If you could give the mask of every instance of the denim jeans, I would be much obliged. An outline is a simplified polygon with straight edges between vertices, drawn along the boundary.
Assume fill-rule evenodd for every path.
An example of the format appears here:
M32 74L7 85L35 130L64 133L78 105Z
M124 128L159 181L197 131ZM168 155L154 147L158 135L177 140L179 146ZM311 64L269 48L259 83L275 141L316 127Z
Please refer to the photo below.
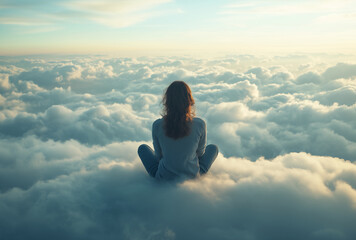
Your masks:
M153 150L148 145L144 144L143 144L139 146L138 150L138 154L146 170L150 176L155 177L158 167L159 163L159 159L157 159ZM199 157L199 161L200 173L202 175L208 172L208 171L215 160L217 156L219 151L217 146L213 144L211 144L206 147L205 152L202 156Z

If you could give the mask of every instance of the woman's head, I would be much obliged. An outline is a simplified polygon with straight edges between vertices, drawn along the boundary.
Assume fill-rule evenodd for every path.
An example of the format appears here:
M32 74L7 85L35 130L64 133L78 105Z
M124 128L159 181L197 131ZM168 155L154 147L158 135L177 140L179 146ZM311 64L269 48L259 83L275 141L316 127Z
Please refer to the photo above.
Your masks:
M163 114L165 130L167 136L176 139L186 136L190 133L190 126L189 124L192 120L194 116L194 111L193 107L195 102L192 96L191 91L189 87L185 82L181 81L175 81L170 84L165 93L163 98L163 102L164 110Z

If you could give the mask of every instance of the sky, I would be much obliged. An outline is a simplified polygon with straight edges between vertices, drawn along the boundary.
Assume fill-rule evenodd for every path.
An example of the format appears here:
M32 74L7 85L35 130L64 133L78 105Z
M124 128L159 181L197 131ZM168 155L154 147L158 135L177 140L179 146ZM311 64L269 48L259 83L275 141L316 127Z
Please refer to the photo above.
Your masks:
M356 235L356 46L356 2L347 0L301 1L184 1L174 0L90 1L0 0L0 239L86 239L111 239L188 240L192 239L291 240L354 240ZM190 86L195 102L196 115L206 121L208 143L219 146L219 155L208 173L201 177L177 183L158 183L147 174L137 154L138 145L145 144L152 146L151 132L152 124L162 113L162 96L169 83L181 79Z
M57 54L114 54L122 56L162 55L173 54L218 55L230 53L246 53L250 54L271 53L315 52L340 53L355 53L356 32L356 2L351 0L312 0L284 1L280 0L264 1L240 1L224 0L220 1L158 0L134 0L128 1L100 0L60 0L47 1L39 0L0 0L0 55Z

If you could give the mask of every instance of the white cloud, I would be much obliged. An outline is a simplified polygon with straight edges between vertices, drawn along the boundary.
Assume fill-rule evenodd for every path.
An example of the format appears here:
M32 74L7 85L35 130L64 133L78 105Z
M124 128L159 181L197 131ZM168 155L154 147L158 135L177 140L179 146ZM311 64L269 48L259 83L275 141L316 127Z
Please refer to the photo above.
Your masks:
M0 19L0 23L2 24L13 25L32 26L45 26L51 24L51 22L45 20L32 18L16 17L1 17Z
M352 78L356 77L356 64L338 63L337 65L329 68L323 73L323 77L327 80L334 80L340 78Z
M31 1L31 5L26 1L18 0L13 1L6 1L0 4L0 9L2 8L10 11L5 14L10 16L0 18L0 22L3 24L8 24L29 26L53 25L69 20L73 23L82 20L91 20L98 23L118 28L130 26L154 17L164 14L162 11L158 11L154 8L166 3L171 2L171 0L140 0L122 1L106 0L102 1L94 0L83 1L79 0L69 1ZM49 31L53 31L54 28L49 28ZM45 31L47 29L41 29Z
M0 74L0 93L3 93L9 90L11 86L9 82L8 75L6 74Z
M356 233L351 223L355 222L356 168L354 163L356 154L356 100L354 63L315 63L313 56L280 56L264 59L251 56L230 56L225 59L195 59L187 57L127 58L94 57L22 58L2 59L0 71L0 234L9 238L67 239L132 238L171 239L268 239L272 238L295 239L353 239ZM206 120L208 129L208 142L219 145L220 155L208 175L199 179L177 184L156 184L145 172L136 152L138 145L151 142L151 123L160 116L162 94L170 82L175 80L185 80L191 87L196 103L196 114ZM186 219L197 223L192 225Z
M301 75L295 80L297 84L309 84L307 83L320 84L322 81L322 79L320 75L316 73L312 72L308 72L306 73Z
M330 234L351 240L355 233L353 226L344 222L354 223L356 209L354 204L356 168L354 164L335 158L314 156L303 153L293 153L269 161L262 159L254 163L244 159L226 158L220 155L211 173L200 179L177 184L157 185L137 165L133 168L122 164L117 164L107 168L77 169L73 173L61 176L51 181L39 181L27 190L13 189L2 194L0 200L1 215L0 220L4 236L14 236L15 230L7 226L13 225L22 230L17 236L44 238L46 237L74 239L80 237L90 239L113 236L126 239L151 237L169 239L195 239L200 236L206 239L229 239L233 236L243 239L255 238L260 239L267 239L271 236L296 239L303 235L312 240ZM98 163L97 159L104 154L100 153L96 157L92 154L91 161ZM354 175L348 180L343 176L346 172ZM137 156L131 158L131 161L137 162ZM196 224L186 223L188 218ZM308 221L307 228L304 221Z
M115 13L134 12L147 9L160 4L169 2L172 0L150 0L146 1L142 0L122 1L108 0L100 1L96 0L82 1L74 0L76 1L72 1L67 5L83 10L83 9L94 12L104 12Z
M241 103L237 102L225 102L214 105L210 108L209 109L207 113L207 118L214 123L215 122L229 122L248 121L254 119L260 118L264 116L264 114L260 112L251 111L247 106Z
M225 82L204 84L198 84L193 87L194 94L199 101L215 102L216 103L230 102L242 100L243 101L248 101L252 99L255 100L259 98L259 92L257 87L255 84L251 84L248 80L240 81L241 80L236 78L232 77L232 79L239 82L230 84ZM217 77L221 79L221 75Z
M356 102L356 90L355 88L351 86L350 87L344 86L346 87L339 88L331 91L325 92L320 92L322 93L316 95L314 99L318 100L320 102L325 105L332 105L335 103L337 103L341 105L346 105L350 106L355 104Z

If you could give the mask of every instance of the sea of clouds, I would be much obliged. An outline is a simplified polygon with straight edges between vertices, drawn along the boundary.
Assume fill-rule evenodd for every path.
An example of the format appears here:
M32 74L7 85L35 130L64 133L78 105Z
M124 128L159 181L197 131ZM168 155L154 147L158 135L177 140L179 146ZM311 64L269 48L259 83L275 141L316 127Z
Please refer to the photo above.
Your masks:
M165 57L118 58L102 56L30 57L0 57L0 239L356 239L356 63L342 60L346 56L302 55L260 57L249 55L235 55L221 58ZM162 93L173 80L183 80L191 86L196 103L196 115L206 120L208 128L208 142L219 145L220 153L210 172L205 177L176 184L158 184L146 173L137 155L137 147L143 143L151 145L151 126L153 121L160 117Z

